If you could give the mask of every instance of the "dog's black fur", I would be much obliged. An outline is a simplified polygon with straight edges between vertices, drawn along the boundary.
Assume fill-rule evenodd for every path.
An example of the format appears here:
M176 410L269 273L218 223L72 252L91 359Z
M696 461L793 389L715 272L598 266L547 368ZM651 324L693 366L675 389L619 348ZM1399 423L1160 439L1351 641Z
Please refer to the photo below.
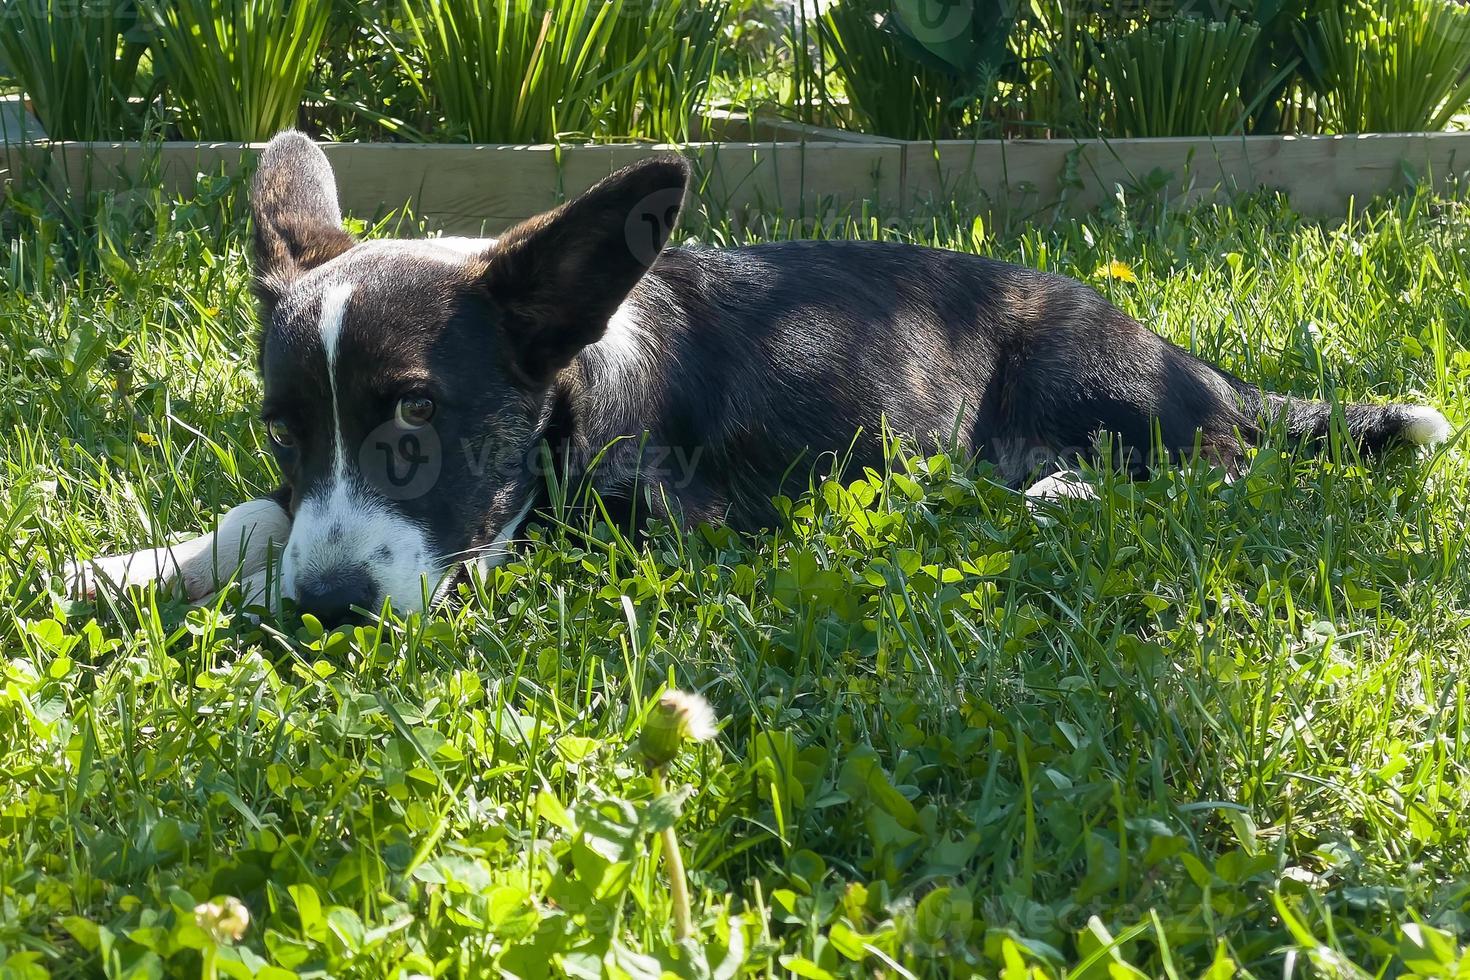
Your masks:
M881 466L883 430L987 458L1017 488L1089 454L1107 432L1126 466L1140 467L1153 449L1203 456L1230 469L1272 423L1306 440L1326 437L1333 415L1328 405L1270 395L1161 339L1077 281L971 255L896 244L802 241L734 249L664 248L690 174L673 156L633 164L564 206L513 229L497 242L459 244L355 243L342 228L331 171L320 149L298 134L282 134L263 153L253 192L265 416L287 444L276 449L285 483L277 498L293 521L285 555L285 593L330 619L354 605L372 609L423 574L436 578L463 557L497 550L544 493L545 476L535 464L549 451L566 483L585 479L606 499L638 500L677 520L759 527L773 520L771 501L795 463L848 453L853 467ZM1444 438L1448 426L1432 409L1357 405L1343 410L1348 432L1364 450ZM439 446L433 483L416 496L394 496L389 487L418 448L397 459L391 438L366 451L408 399L427 397L435 406L429 425L398 427Z

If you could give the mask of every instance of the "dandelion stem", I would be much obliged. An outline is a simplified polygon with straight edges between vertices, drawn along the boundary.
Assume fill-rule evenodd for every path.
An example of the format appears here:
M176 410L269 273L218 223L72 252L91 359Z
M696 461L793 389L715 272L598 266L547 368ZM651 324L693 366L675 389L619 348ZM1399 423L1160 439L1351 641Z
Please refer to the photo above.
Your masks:
M676 940L681 942L692 937L692 914L684 867L675 827L671 825L661 832L662 845L667 863L673 909ZM667 795L664 767L660 766L652 769L655 793L659 796Z

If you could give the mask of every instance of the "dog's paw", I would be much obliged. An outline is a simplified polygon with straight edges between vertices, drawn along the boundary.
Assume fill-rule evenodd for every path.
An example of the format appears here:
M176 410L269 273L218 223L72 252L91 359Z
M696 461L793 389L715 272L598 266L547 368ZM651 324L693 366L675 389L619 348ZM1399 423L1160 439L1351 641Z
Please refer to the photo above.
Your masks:
M134 586L145 586L151 583L167 584L177 580L179 571L177 563L168 549L151 549L132 553L66 562L58 585L68 598L83 600L96 598L100 591L120 592Z
M1034 510L1038 506L1045 503L1057 503L1068 500L1084 500L1097 499L1099 495L1095 486L1088 482L1080 472L1066 469L1043 479L1034 484L1025 491L1028 506Z

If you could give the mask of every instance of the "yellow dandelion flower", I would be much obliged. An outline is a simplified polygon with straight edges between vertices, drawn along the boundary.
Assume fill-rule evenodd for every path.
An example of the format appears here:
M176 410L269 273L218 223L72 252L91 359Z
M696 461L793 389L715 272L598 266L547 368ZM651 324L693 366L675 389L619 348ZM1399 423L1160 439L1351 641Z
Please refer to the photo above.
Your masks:
M1106 278L1131 283L1137 283L1138 279L1132 267L1127 263L1120 260L1114 259L1099 268L1094 275L1099 278Z

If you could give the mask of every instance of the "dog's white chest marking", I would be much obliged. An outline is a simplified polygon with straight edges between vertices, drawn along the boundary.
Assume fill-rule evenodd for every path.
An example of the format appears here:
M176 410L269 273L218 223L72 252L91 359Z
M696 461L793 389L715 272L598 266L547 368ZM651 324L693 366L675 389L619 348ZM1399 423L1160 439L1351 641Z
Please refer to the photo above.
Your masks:
M595 407L598 417L615 426L631 422L632 406L638 403L638 393L647 390L650 366L656 352L653 348L654 339L640 323L638 311L630 302L625 302L614 312L602 337L587 348L595 374L588 396Z
M642 373L645 360L649 355L646 339L633 311L625 302L614 313L610 319L605 333L592 347L601 357L603 367L614 383L626 383L625 379Z

